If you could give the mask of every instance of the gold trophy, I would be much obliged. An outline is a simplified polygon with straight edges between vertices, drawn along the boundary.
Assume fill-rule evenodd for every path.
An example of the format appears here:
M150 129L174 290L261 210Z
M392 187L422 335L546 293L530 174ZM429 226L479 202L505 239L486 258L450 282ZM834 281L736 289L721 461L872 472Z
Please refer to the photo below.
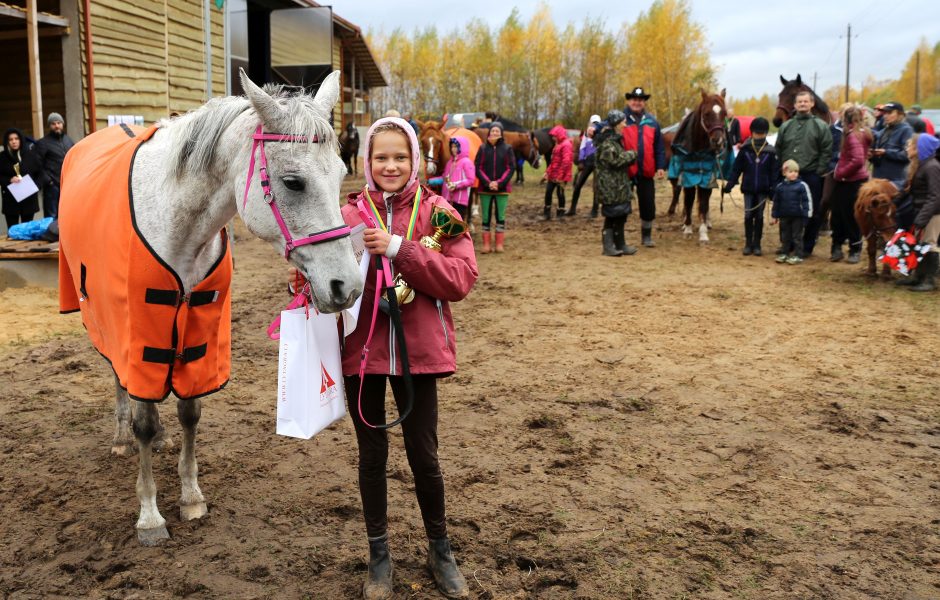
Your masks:
M446 209L438 206L433 209L430 220L435 232L430 236L423 236L418 243L434 252L442 252L441 239L456 237L467 231L468 225ZM414 298L414 290L406 283L399 272L394 280L398 305L409 304Z

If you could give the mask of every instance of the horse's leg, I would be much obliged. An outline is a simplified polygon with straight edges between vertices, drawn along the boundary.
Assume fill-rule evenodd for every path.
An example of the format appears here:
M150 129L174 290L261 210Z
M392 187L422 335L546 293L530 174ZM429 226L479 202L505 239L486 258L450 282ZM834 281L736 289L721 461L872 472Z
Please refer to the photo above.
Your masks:
M696 187L686 187L682 188L684 207L683 235L688 238L692 236L692 230L691 226L692 222L692 212L694 205L696 191Z
M135 451L134 436L132 426L132 421L133 417L130 402L126 390L121 387L118 377L115 375L116 398L115 417L116 424L114 436L112 443L111 454L117 456L129 456Z
M156 488L152 471L152 444L159 426L157 403L136 401L133 426L139 449L139 472L137 480L136 489L140 505L140 513L136 526L139 542L145 546L157 545L169 538L164 519L159 512L156 501Z
M710 198L712 190L709 188L699 188L698 192L700 221L699 232L699 241L702 243L709 243L708 231L709 225L708 226L710 203Z
M201 400L197 398L190 400L177 400L177 407L178 418L183 429L183 438L178 465L178 470L181 482L180 512L182 521L192 520L200 518L207 514L207 506L198 484L198 467L195 456L195 439L197 426L201 415Z
M677 178L673 178L669 180L672 192L672 198L671 203L667 212L667 216L672 217L675 215L679 200L681 188L680 187Z
M874 277L877 275L876 264L876 259L877 241L875 237L876 232L872 231L870 236L867 241L868 266L866 272L867 275Z

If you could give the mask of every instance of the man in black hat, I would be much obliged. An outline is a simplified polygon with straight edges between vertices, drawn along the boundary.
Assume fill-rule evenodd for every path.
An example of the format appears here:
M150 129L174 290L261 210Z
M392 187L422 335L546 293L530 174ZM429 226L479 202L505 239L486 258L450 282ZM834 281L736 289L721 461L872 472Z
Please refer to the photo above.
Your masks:
M906 184L906 171L909 161L907 150L907 145L913 134L913 130L905 119L904 106L897 102L891 102L883 105L885 127L877 137L871 151L871 160L873 167L872 178L881 178L890 180L898 189L902 189Z
M59 204L61 171L65 156L69 149L74 145L74 141L64 132L64 120L59 113L53 112L48 115L47 122L50 131L42 139L38 141L33 150L42 166L42 179L43 209L44 217L57 217Z
M637 151L637 160L628 168L636 189L641 221L642 244L646 247L655 247L652 237L652 225L656 215L654 178L663 178L667 164L660 126L654 117L646 111L646 102L651 96L641 87L636 87L625 94L627 105L624 110L626 117L626 125L623 131L625 149Z

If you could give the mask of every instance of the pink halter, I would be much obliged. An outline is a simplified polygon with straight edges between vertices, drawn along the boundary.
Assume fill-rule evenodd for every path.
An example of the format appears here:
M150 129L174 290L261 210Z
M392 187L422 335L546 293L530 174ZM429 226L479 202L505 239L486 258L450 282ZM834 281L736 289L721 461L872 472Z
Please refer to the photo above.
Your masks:
M247 202L247 199L255 169L255 157L256 149L260 147L260 165L259 174L264 195L265 202L269 205L285 239L285 259L289 258L290 252L295 248L303 245L316 244L350 236L350 229L346 224L325 230L297 240L293 239L287 227L277 206L267 171L267 163L264 145L264 141L275 142L308 142L308 137L299 135L272 133L263 133L263 126L259 124L253 136L254 142L252 148L243 202L243 210ZM320 143L319 139L315 136L309 140L315 143Z

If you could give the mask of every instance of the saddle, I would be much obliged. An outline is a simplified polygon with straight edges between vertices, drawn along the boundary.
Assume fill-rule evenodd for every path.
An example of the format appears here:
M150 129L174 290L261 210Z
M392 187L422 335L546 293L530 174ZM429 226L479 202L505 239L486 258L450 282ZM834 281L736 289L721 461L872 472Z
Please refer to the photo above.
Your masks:
M136 400L160 402L172 392L180 399L196 398L222 389L230 377L230 293L232 258L226 235L222 230L223 253L204 279L186 295L181 278L155 253L137 228L131 186L133 159L140 146L152 137L158 127L146 129L121 125L105 129L84 138L68 152L63 166L59 216L60 250L59 265L60 313L81 311L84 325L95 348L108 360L121 386Z

